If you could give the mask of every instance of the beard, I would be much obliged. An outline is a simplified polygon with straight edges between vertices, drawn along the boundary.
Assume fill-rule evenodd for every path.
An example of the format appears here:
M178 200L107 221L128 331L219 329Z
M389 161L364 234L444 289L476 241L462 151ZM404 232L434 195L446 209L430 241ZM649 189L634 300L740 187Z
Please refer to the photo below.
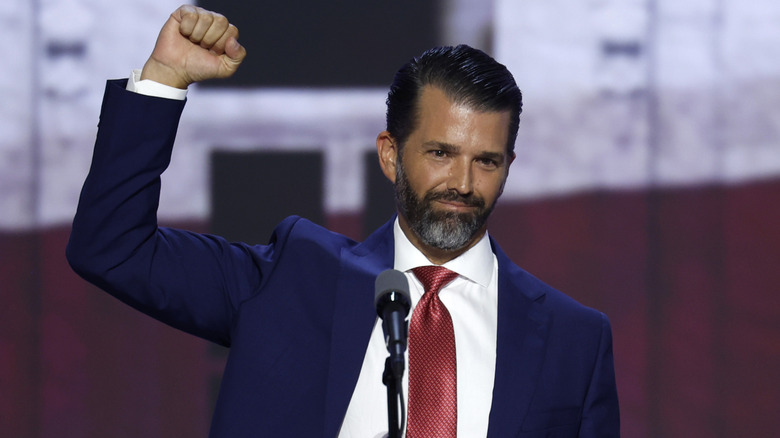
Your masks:
M484 199L474 194L464 196L454 191L428 191L421 200L411 188L407 177L399 160L396 175L396 181L394 185L397 208L406 219L413 232L427 245L441 250L452 251L464 248L485 224L496 203L486 207ZM433 204L436 200L458 202L471 207L475 207L473 212L435 211Z

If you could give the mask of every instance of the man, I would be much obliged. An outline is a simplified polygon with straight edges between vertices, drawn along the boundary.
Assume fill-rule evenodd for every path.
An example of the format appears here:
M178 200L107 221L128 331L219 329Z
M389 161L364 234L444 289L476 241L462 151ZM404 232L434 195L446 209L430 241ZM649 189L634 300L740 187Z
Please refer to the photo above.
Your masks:
M405 272L411 284L413 306L436 299L417 277L418 267L444 265L449 279L438 294L450 317L453 383L447 390L450 411L419 416L419 401L440 390L430 383L409 383L409 437L445 436L426 427L446 421L449 436L618 437L619 425L609 322L603 314L582 306L513 265L486 232L486 220L501 193L512 161L521 104L520 92L506 69L483 53L465 46L433 49L400 69L388 96L388 127L376 139L381 170L395 184L398 215L360 244L299 218L288 218L277 227L268 245L231 244L220 238L157 227L156 216L161 174L168 164L186 87L195 81L232 75L247 53L237 41L238 32L223 16L187 5L172 13L139 77L107 85L92 165L83 189L68 248L68 260L79 274L137 309L183 330L231 348L211 429L212 436L297 436L355 437L382 436L387 430L385 395L380 379L386 352L373 304L373 284L377 274L391 267ZM410 379L439 378L437 367L446 360L435 356L430 363L410 358ZM413 347L430 329L414 329L423 311L411 311L410 357L424 349Z

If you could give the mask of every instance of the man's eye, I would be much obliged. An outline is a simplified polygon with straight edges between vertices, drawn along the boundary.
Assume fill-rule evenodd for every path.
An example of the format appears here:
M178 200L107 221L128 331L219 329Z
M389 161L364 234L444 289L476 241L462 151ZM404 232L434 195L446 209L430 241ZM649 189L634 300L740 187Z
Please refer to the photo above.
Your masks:
M435 150L431 153L436 157L444 157L446 156L446 152L441 150Z

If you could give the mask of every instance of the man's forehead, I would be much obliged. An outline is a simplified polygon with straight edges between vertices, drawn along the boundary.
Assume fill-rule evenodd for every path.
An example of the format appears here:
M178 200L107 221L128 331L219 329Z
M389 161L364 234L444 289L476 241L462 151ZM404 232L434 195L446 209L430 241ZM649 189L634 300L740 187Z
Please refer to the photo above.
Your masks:
M422 144L433 145L437 143L454 150L465 144L475 145L486 153L507 153L507 145L511 115L508 110L494 111L486 111L475 107L466 102L459 102L452 99L441 89L433 86L426 86L421 94L418 104L417 113L417 122L412 135L416 134L423 137L416 139Z

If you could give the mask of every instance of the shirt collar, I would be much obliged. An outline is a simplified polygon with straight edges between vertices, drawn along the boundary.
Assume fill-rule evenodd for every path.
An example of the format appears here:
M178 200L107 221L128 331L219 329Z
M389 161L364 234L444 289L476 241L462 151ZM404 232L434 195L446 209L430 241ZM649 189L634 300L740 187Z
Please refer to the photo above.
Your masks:
M477 244L456 258L441 265L484 287L488 287L493 271L494 256L487 231ZM420 266L428 266L432 264L419 249L412 244L400 227L399 219L396 217L393 230L394 234L394 268L404 272Z

